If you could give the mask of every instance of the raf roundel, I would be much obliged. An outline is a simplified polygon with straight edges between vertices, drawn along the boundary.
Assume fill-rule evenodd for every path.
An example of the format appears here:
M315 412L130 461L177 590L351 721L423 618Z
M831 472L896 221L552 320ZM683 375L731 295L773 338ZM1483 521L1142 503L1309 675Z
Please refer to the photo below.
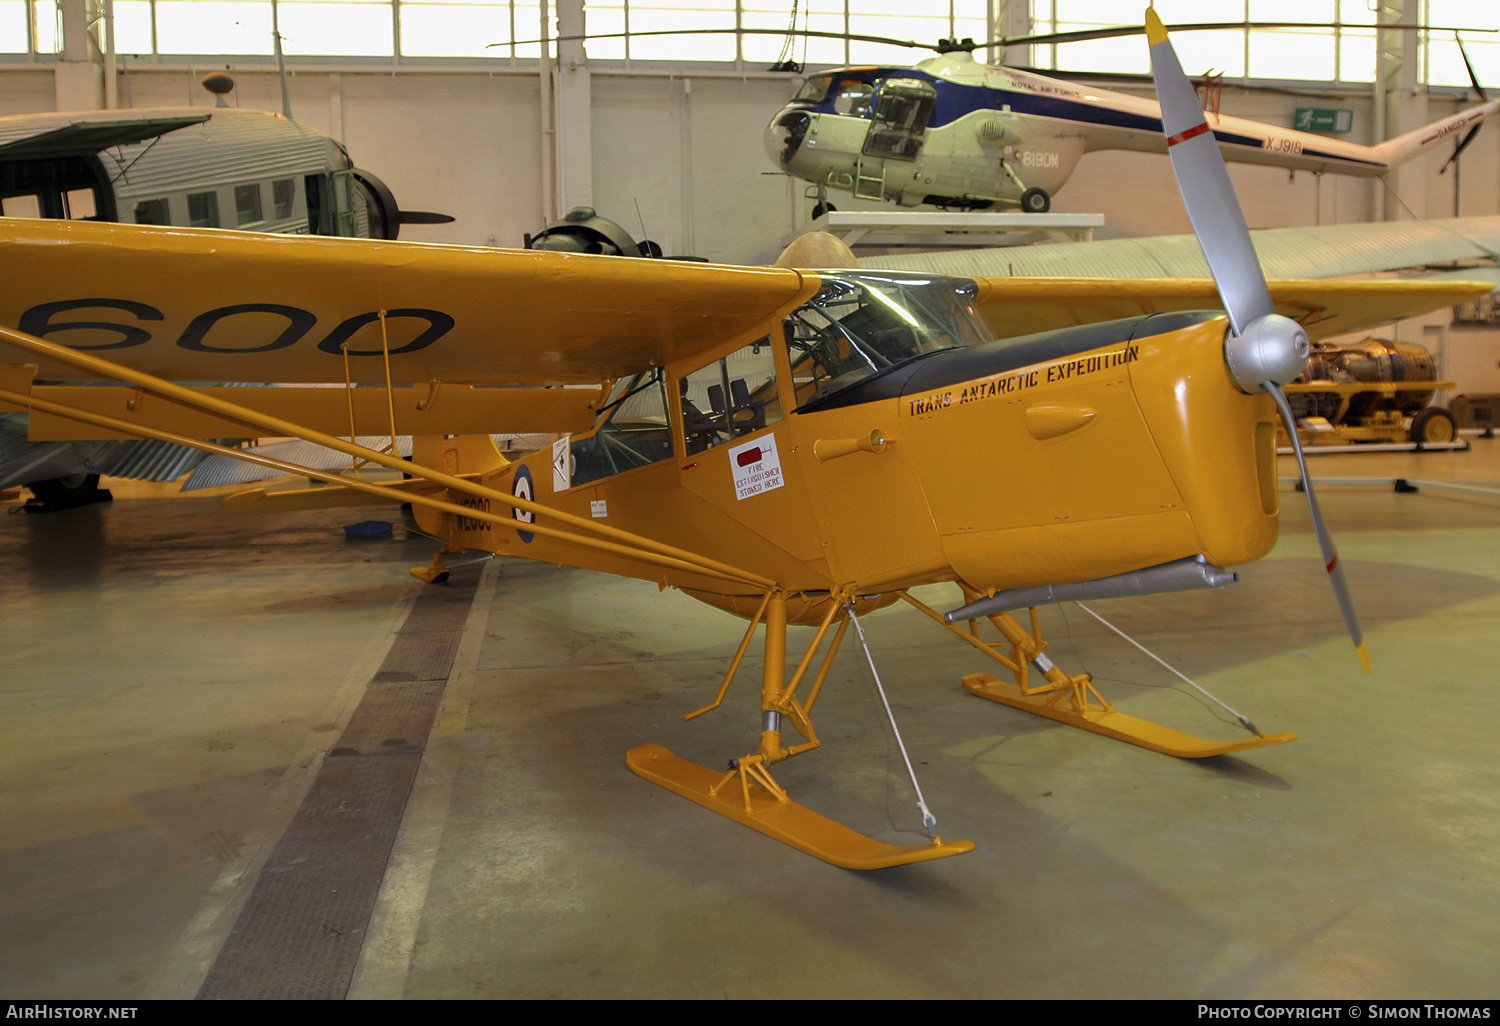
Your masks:
M535 491L532 477L528 468L522 465L518 469L512 484L512 495L516 498L529 502L533 501ZM535 513L513 507L512 511L514 519L525 524L534 524L536 519ZM523 543L531 543L535 533L518 529L518 535Z

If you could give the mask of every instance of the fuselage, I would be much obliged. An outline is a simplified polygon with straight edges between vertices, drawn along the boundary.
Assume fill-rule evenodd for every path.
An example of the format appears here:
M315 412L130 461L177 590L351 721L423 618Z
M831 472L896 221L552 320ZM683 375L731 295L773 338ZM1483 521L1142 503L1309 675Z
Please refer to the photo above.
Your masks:
M770 157L783 170L824 187L907 205L927 203L976 206L1017 201L1026 188L1056 193L1085 152L1112 149L1167 152L1157 102L1123 93L1088 88L1020 70L977 64L970 54L959 52L930 58L910 68L864 66L839 69L815 75L767 127L765 142ZM1372 177L1469 127L1495 109L1493 101L1376 148L1230 116L1206 115L1225 160Z
M1224 319L1209 312L1152 315L1021 338L995 340L985 314L1003 323L1003 310L987 311L974 281L869 272L829 272L811 297L714 354L643 373L620 384L594 427L516 464L494 466L483 478L489 486L764 575L807 600L793 619L821 616L817 598L842 587L867 595L955 578L981 590L1092 580L1196 555L1226 567L1260 558L1274 545L1278 510L1274 474L1274 408L1265 396L1244 396L1223 369ZM422 510L423 527L460 545L649 578L749 616L759 595L694 573L635 562L523 530L547 515L505 527Z

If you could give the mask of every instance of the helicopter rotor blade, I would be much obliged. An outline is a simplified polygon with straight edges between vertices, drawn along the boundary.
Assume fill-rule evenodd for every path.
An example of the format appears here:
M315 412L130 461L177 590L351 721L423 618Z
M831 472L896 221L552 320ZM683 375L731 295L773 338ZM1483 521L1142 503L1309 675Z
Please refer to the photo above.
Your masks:
M1134 25L1038 34L1005 38L980 44L979 48L1013 45L1041 45L1109 39L1148 33L1149 25ZM1371 27L1368 23L1324 22L1292 22L1243 21L1233 22L1176 23L1165 27L1174 32L1187 32L1243 30L1284 30L1335 29L1348 28L1365 30ZM1495 32L1500 30L1480 28L1453 29L1418 24L1399 23L1380 25L1381 29L1419 29L1430 32L1442 31Z
M1221 154L1196 97L1156 12L1149 8L1146 16L1152 66L1169 152L1184 204L1234 330L1225 343L1226 360L1238 386L1248 394L1261 390L1269 393L1276 404L1296 453L1305 493L1327 571L1357 653L1366 672L1370 670L1368 652L1337 553L1321 513L1296 430L1295 418L1281 386L1302 373L1311 349L1306 334L1295 320L1277 315Z
M508 40L487 44L486 48L509 46L532 46L551 43L634 37L692 35L718 35L722 34L783 36L790 35L874 43L924 50L934 50L938 48L932 44L881 36L799 29L794 30L742 27L738 28L699 28L603 33L588 33L553 36L545 39Z
M792 36L874 43L945 53L957 50L968 51L1026 45L1042 45L1107 39L1147 33L1148 25L1135 25L1006 37L976 43L972 40L942 40L935 44L882 36L803 29L784 29L741 27L696 28L602 33L582 33L521 40L505 40L489 44L485 48L509 46L534 46L543 44L633 37L724 34ZM1364 30L1370 27L1367 23L1318 22L1275 22L1243 21L1175 24L1169 27L1175 31L1194 31L1353 28ZM1404 23L1380 26L1387 29L1418 28L1431 32L1451 30L1446 28ZM1495 33L1500 29L1462 28L1451 31Z
M1453 153L1439 170L1439 174L1445 174L1449 167L1456 164L1462 153L1468 146L1482 126L1482 122L1474 125L1464 136L1460 142L1456 145Z
M1482 102L1488 100L1487 92L1480 83L1476 73L1462 40L1458 30L1454 30L1455 41L1458 46L1473 88L1478 98Z
M1480 83L1474 68L1458 31L1455 29L1454 35L1474 91L1481 102L1488 100L1487 92ZM1440 169L1439 174L1445 174L1450 165L1455 165L1462 153L1468 146L1482 126L1482 122L1478 122L1470 129L1456 146L1453 153Z

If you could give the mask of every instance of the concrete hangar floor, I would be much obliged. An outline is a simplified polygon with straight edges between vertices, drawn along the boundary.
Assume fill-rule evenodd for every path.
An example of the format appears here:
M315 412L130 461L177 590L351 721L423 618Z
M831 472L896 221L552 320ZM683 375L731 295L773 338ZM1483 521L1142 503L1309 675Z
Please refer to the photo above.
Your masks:
M1315 475L1467 480L1492 493L1332 486L1321 492L1367 631L1376 673L1361 674L1321 570L1302 498L1285 487L1281 544L1229 590L1097 603L1093 607L1267 730L1299 733L1292 743L1201 761L1177 760L968 696L958 681L985 661L909 608L889 608L863 621L940 834L977 843L959 858L864 874L836 869L693 805L629 772L624 751L651 741L710 766L756 742L757 668L719 711L684 725L679 716L709 700L743 629L724 615L651 585L507 558L465 568L446 586L421 586L405 570L430 558L432 545L399 527L384 539L346 539L347 511L258 518L222 512L211 499L132 499L44 516L0 516L5 667L0 696L0 995L10 998L316 997L385 998L823 997L1494 998L1500 995L1500 770L1494 638L1500 599L1500 442L1478 439L1471 453L1318 458ZM777 776L798 801L882 839L917 844L918 817L859 649L850 639L816 711L824 748L781 765ZM1074 607L1050 607L1043 622L1060 665L1091 671L1124 710L1207 736L1235 736L1236 727Z

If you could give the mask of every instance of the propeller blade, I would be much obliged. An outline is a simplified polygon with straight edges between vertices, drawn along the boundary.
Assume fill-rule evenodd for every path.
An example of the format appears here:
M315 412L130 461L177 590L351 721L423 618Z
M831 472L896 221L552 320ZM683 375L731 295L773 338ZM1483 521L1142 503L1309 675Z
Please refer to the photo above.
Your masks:
M1366 673L1372 672L1370 658L1335 545L1323 519L1308 470L1293 413L1282 389L1268 381L1264 387L1276 402L1296 457L1312 521L1327 572L1357 654Z
M1251 322L1275 311L1249 233L1215 138L1207 124L1196 93L1184 73L1155 8L1147 10L1147 30L1153 74L1173 168L1184 204L1236 334L1244 334Z
M1330 580L1361 664L1370 673L1368 652L1338 556L1319 507L1297 433L1295 418L1281 386L1301 374L1311 349L1306 335L1296 322L1276 314L1240 208L1216 142L1206 123L1197 95L1183 71L1155 9L1147 9L1146 21L1153 73L1173 167L1187 211L1234 330L1225 344L1226 361L1239 387L1249 394L1262 389L1274 399L1296 454L1309 509Z

